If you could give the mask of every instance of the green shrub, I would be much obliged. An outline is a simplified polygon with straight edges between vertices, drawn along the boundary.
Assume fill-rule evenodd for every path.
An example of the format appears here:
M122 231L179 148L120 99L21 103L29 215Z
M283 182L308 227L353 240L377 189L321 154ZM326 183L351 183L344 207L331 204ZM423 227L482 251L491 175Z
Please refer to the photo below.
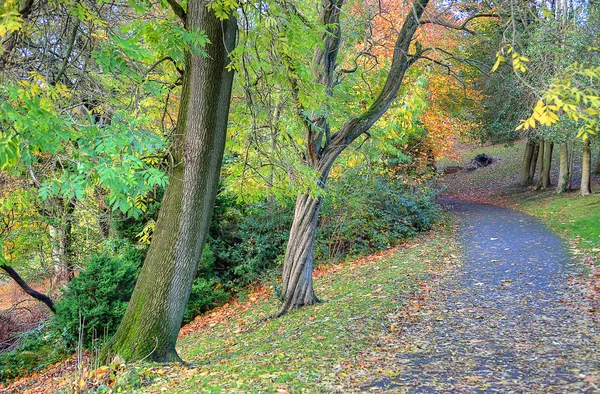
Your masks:
M184 314L183 323L187 323L193 320L197 316L227 301L230 297L230 293L222 287L220 280L215 274L213 270L215 261L214 255L208 243L205 244L197 276L193 284L190 296Z
M275 202L263 201L256 203L242 205L229 200L221 199L221 206L213 221L213 226L211 233L210 245L215 257L215 272L218 272L224 286L228 289L235 292L240 290L264 276L266 272L276 267L282 260L289 234L293 212L293 207L289 202L285 205L279 205Z
M83 344L89 348L93 340L109 336L114 333L125 311L133 290L143 257L140 251L129 245L123 245L117 255L113 257L106 255L93 257L86 266L69 284L56 304L57 313L53 320L53 326L55 330L60 332L66 343L73 344L77 343L79 327L83 327Z
M60 361L69 355L68 349L60 344L55 335L49 331L47 327L44 327L24 334L21 340L21 345L17 349L4 353L0 353L0 382L5 383L11 380L29 373L40 370L46 366Z
M407 185L393 177L373 174L366 175L357 170L345 172L344 177L331 181L328 193L323 206L316 240L315 257L321 261L334 260L350 255L357 255L383 249L411 236L420 231L427 231L440 217L441 211L435 201L434 194L427 185L417 186Z

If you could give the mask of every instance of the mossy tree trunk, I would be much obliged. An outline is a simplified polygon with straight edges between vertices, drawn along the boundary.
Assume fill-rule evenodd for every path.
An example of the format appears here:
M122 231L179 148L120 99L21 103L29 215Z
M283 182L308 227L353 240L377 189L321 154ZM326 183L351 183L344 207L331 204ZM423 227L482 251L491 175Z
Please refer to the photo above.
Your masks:
M530 172L531 164L533 157L535 143L531 138L527 140L523 159L521 164L520 185L523 186L527 186L531 184Z
M551 172L552 156L554 144L549 141L545 141L544 154L543 168L542 177L542 189L546 189L551 186Z
M370 128L387 110L401 87L406 70L420 58L422 51L409 55L409 48L429 0L413 0L411 7L412 11L408 12L396 39L392 61L386 80L379 94L365 112L347 121L333 134L329 120L323 113L329 113L328 108L323 108L320 113L309 114L300 102L297 81L292 81L292 93L298 115L305 127L306 139L305 162L320 174L319 186L323 187L328 177L331 167L341 152L360 136L366 133ZM302 194L297 199L294 219L285 255L283 271L283 288L284 302L278 314L280 316L297 307L312 304L318 301L313 289L312 279L314 238L317 230L317 220L321 205L321 198ZM340 20L344 0L323 0L319 6L319 22L326 30L322 37L322 43L315 48L311 68L316 75L316 82L322 85L330 96L334 96L334 87L341 77L338 61L338 52L342 39Z
M567 192L570 188L570 178L569 155L567 142L563 142L560 144L559 159L559 177L557 186L556 193L562 193Z
M206 46L207 57L192 52L187 54L185 71L177 126L172 149L176 164L171 170L169 180L161 206L153 239L125 315L116 333L103 349L101 356L104 360L117 359L129 362L145 358L160 362L181 361L175 350L175 344L207 234L216 196L226 135L227 117L230 103L233 73L226 70L228 55L235 45L236 21L232 18L225 21L219 20L203 1L190 1L185 17L187 29L195 31L204 30L211 43Z
M589 141L585 141L583 149L582 165L581 188L581 195L586 196L591 194L591 150Z

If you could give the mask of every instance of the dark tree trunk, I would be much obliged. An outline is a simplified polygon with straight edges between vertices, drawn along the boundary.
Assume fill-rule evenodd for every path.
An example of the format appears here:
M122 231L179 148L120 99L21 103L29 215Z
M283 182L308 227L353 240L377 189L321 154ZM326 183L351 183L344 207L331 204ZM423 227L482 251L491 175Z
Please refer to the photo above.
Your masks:
M550 180L551 170L552 158L553 148L554 144L550 141L546 141L544 151L544 158L542 178L542 189L546 189L551 186L551 178Z
M540 142L535 140L532 156L530 163L529 171L527 181L527 185L532 185L535 176L536 170L536 166L538 159L540 147Z
M556 193L562 193L567 192L570 188L570 179L569 156L568 147L566 142L560 143L559 175L558 184L556 189Z
M583 151L582 166L581 193L582 196L586 196L591 194L591 150L589 141L586 141L584 145Z
M597 175L600 175L600 152L597 158L593 173Z
M12 267L5 265L0 265L0 269L1 268L22 288L25 293L38 300L45 304L53 313L56 313L52 299L46 295L37 291L29 286Z
M532 139L528 139L526 145L524 155L521 166L520 185L523 186L527 186L531 184L530 175L531 162L533 158L535 143Z
M279 313L281 315L294 308L315 304L319 301L314 292L312 279L314 242L321 203L321 198L314 198L307 194L299 195L296 203L295 214L286 251L282 278L283 284L282 293L284 297L284 302Z
M543 171L545 144L542 140L539 144L539 150L537 160L537 168L538 178L536 183L535 190L537 190L541 189L543 182Z
M307 164L320 173L320 187L324 186L334 162L342 151L360 136L366 133L369 129L387 110L401 87L406 70L420 58L421 52L409 56L409 48L429 0L414 0L396 39L392 61L386 80L379 94L365 112L349 120L335 133L331 132L329 120L326 116L315 114L308 116L298 96L298 81L291 78L292 92L298 115L305 127L307 145L305 159ZM314 240L321 200L307 195L300 195L297 200L294 219L284 261L283 274L284 303L277 316L283 315L292 308L319 302L312 287L313 252ZM322 43L316 47L310 68L316 72L316 82L323 86L329 95L333 97L333 89L339 77L337 69L338 50L342 39L340 20L344 0L324 0L320 3L319 16L319 24L326 27L326 32L322 38ZM322 113L328 113L328 108L323 108Z
M226 135L227 118L230 102L233 73L226 70L228 55L235 45L236 23L233 17L225 21L219 20L203 1L190 1L187 13L187 28L191 30L204 30L211 43L206 47L207 57L194 53L187 56L176 134L173 151L177 163L171 172L150 248L125 315L116 333L100 354L103 359L118 359L128 362L147 358L158 362L180 361L175 349L175 344L207 234L216 196Z

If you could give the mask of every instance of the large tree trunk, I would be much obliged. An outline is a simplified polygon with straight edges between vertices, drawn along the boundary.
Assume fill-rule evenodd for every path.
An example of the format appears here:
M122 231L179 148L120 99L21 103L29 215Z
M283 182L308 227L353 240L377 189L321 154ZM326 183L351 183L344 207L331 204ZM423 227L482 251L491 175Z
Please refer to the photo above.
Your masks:
M530 163L529 171L526 185L532 185L535 176L536 170L536 165L538 161L540 146L540 142L535 140L534 144L532 156Z
M550 179L552 159L553 148L554 144L549 141L545 141L544 156L543 168L542 179L542 189L546 189L551 186L551 179Z
M31 288L12 267L5 265L0 265L0 266L22 289L26 293L32 297L42 302L54 313L56 313L53 301L50 297Z
M568 147L566 142L562 142L560 145L559 170L559 175L558 184L556 189L556 193L560 193L567 192L570 188L570 175L569 160Z
M190 1L187 13L187 29L195 31L204 29L211 43L206 47L207 57L194 53L187 56L174 150L177 163L171 172L150 248L125 315L115 335L103 350L101 356L105 360L115 358L129 362L146 358L158 362L180 361L175 349L175 344L207 234L216 196L226 135L227 116L230 102L233 73L226 70L228 55L235 45L236 22L234 18L221 22L203 1Z
M584 145L583 151L582 166L581 189L581 195L586 196L591 194L591 150L589 140Z
M523 186L527 186L531 184L530 176L529 176L531 164L533 157L535 143L532 139L528 139L526 145L524 155L521 166L520 185Z
M542 140L539 144L539 150L537 160L537 168L538 178L536 183L535 190L540 190L542 186L543 182L543 171L545 144Z
M297 198L294 218L291 229L286 251L282 277L284 302L278 315L282 315L291 309L314 304L319 301L314 292L312 279L314 242L321 204L321 197L314 198L307 194L303 194Z

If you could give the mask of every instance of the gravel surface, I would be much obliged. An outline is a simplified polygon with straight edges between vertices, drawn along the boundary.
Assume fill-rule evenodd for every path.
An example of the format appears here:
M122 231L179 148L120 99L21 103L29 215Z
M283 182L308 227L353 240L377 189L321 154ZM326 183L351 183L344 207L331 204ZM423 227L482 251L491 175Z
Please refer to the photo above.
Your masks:
M406 324L398 335L405 349L395 355L393 377L379 378L364 386L362 390L385 390L397 392L426 393L458 392L471 393L548 393L600 393L600 331L597 313L590 313L585 301L571 281L581 273L576 261L571 259L563 242L535 218L505 208L468 202L445 201L445 205L454 211L459 223L464 249L464 265L442 281L433 298L432 312Z

